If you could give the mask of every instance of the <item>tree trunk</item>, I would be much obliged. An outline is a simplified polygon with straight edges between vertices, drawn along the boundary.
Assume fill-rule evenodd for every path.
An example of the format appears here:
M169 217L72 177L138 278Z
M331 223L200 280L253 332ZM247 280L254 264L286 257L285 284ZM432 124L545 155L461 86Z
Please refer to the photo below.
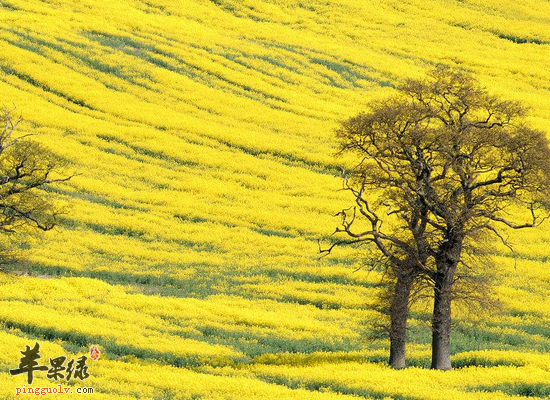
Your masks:
M391 326L390 327L390 357L389 362L390 366L396 369L401 369L406 367L406 335L407 321L409 309L409 299L414 277L406 275L407 276L398 276L396 281L390 309Z
M447 370L451 369L450 350L451 316L451 285L447 284L444 276L438 276L434 290L434 307L432 323L432 369Z

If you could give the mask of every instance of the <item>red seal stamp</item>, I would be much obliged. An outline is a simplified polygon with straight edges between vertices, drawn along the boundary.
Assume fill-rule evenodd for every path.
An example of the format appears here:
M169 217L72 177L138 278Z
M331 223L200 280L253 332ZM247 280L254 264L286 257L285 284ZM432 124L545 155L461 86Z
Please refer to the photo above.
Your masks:
M93 361L97 361L100 357L100 352L96 345L92 345L90 349L90 357Z

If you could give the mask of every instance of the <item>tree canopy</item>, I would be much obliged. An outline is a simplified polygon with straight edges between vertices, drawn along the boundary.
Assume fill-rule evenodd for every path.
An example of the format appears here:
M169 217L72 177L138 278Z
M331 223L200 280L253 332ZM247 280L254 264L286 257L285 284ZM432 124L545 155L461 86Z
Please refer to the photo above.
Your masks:
M4 109L1 119L3 123L0 129L0 230L4 233L14 233L25 227L30 227L45 231L52 229L56 224L59 211L44 189L50 184L69 180L72 176L64 177L60 175L67 163L37 142L30 140L30 134L18 136L14 134L21 118L13 119L13 110Z
M433 287L434 311L432 322L433 346L432 368L450 369L450 343L451 299L460 265L465 271L477 269L465 261L468 249L482 245L480 239L494 236L507 245L502 228L520 229L538 226L545 218L544 211L548 205L550 182L550 149L544 133L530 127L526 122L526 109L518 102L500 99L481 87L471 75L462 71L441 67L432 70L426 79L406 81L394 96L371 102L367 111L343 122L337 133L341 153L354 154L358 164L344 173L344 188L352 193L355 205L340 212L341 224L335 232L344 236L322 252L330 252L335 246L372 244L395 275L393 303L400 303L401 315L408 305L410 289L415 280L422 279ZM398 367L404 366L404 342L405 328L395 334L403 344ZM410 280L408 292L398 292L404 278ZM391 307L392 327L397 316ZM510 217L512 211L518 218Z

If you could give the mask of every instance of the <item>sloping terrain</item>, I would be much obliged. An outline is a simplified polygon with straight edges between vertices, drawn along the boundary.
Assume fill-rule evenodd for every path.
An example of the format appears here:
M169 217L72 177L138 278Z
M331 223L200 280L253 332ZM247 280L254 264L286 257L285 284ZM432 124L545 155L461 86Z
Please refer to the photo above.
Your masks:
M429 364L429 307L419 303L411 322L411 369L396 372L384 366L388 343L368 335L381 317L371 308L381 277L358 268L367 262L354 250L342 249L319 261L317 239L327 238L338 222L332 215L351 202L340 188L333 132L339 121L360 111L369 99L389 93L405 78L419 76L436 64L456 65L472 72L493 92L532 107L530 122L550 133L550 4L546 1L438 1L158 0L0 0L0 101L22 113L21 134L29 133L71 164L66 173L78 172L74 178L49 190L66 210L56 231L13 241L20 258L0 273L0 397L11 398L25 378L8 376L7 369L15 367L25 344L41 343L42 362L53 356L83 354L95 343L103 351L100 361L89 361L91 377L79 385L95 387L95 398L212 399L497 399L550 396L550 263L549 259L550 223L530 232L509 232L516 256L505 249L494 251L500 281L496 291L502 307L492 311L457 309L453 345L455 370L445 373L423 369ZM34 386L54 384L38 373Z

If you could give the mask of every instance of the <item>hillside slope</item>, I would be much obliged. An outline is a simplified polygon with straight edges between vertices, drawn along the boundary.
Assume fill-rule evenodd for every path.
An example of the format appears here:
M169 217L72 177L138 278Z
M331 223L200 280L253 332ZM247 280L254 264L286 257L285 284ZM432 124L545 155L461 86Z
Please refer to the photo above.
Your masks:
M67 183L52 188L52 193L67 210L57 230L19 242L22 258L0 275L1 396L12 394L24 379L8 376L25 344L41 342L43 359L61 354L82 354L94 343L104 352L100 360L90 365L91 376L84 384L95 388L99 398L145 398L234 399L293 398L505 399L517 395L545 397L550 394L550 328L549 224L531 232L510 233L517 259L504 249L493 255L503 278L496 290L503 307L491 314L458 310L453 342L454 365L465 367L446 374L422 369L393 371L378 363L386 358L387 341L365 338L380 316L370 308L381 278L377 274L354 270L365 262L352 250L340 250L333 256L318 261L317 240L331 234L336 222L332 215L350 202L339 189L333 132L339 121L361 110L370 98L388 93L406 77L418 76L437 63L460 66L476 74L481 83L506 98L521 100L532 108L531 124L550 133L550 4L546 1L384 1L120 0L114 1L0 0L0 91L3 104L15 104L24 117L19 133L39 133L35 138L69 161L79 175ZM411 359L417 367L429 364L429 310L421 304L413 313ZM44 374L34 385L48 385Z

